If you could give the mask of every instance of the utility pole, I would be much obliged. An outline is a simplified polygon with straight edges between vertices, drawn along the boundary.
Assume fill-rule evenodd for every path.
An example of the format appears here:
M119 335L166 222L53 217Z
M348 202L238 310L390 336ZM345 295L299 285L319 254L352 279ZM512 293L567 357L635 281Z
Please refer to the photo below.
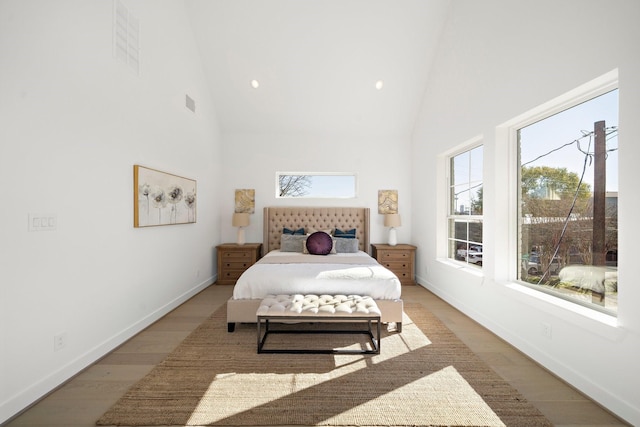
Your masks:
M594 181L593 204L592 266L605 266L606 207L606 128L605 121L599 121L594 124L595 143L594 152ZM598 303L604 305L604 269L602 275L602 295L597 295ZM596 295L592 293L592 300L596 303Z

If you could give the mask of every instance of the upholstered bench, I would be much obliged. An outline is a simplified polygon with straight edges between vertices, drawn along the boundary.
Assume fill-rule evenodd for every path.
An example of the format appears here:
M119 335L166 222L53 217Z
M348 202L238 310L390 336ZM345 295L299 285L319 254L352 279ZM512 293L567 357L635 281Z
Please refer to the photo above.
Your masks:
M329 353L352 354L380 354L381 318L381 313L376 303L371 297L355 295L299 295L269 295L263 299L256 313L257 319L257 347L258 353ZM363 334L369 336L371 347L360 350L338 349L265 349L264 345L267 338L270 334ZM345 321L352 322L366 322L367 330L321 329L304 329L300 328L272 329L270 323L298 323L315 322L328 323ZM375 321L377 329L377 333L374 337L372 325ZM264 335L262 331L264 325Z

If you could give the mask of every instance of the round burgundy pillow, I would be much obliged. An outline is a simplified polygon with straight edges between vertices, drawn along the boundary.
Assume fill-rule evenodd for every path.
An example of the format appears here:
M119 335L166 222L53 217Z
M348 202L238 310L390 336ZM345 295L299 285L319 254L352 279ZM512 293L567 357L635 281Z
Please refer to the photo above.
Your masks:
M326 255L330 253L333 245L332 239L330 235L321 231L312 233L307 239L306 242L306 246L307 250L310 254L319 255Z

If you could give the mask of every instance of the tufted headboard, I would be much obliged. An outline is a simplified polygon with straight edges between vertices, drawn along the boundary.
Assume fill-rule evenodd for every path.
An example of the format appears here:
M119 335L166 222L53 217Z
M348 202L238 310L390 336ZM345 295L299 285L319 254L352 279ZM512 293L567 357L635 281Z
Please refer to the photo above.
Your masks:
M323 230L339 228L345 230L356 228L357 232L356 236L359 240L359 249L369 254L369 240L370 209L361 207L264 207L264 230L263 249L265 253L280 248L280 241L283 228L295 229L303 227L307 230Z

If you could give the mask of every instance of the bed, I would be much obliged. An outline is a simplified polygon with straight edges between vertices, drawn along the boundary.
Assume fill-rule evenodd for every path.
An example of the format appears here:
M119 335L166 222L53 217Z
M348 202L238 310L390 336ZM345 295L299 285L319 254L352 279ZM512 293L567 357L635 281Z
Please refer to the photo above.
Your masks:
M368 254L370 243L369 233L370 209L361 207L264 207L263 257L242 274L234 286L233 296L227 301L227 315L228 331L233 333L236 323L255 323L257 310L263 298L270 294L356 294L373 297L381 311L381 321L395 327L397 332L401 332L403 308L400 280L389 270L382 266ZM295 231L305 229L305 236L317 231L339 230L346 231L355 230L355 239L349 242L351 249L347 252L332 253L325 256L308 254L290 250L289 245L282 237L284 229ZM286 246L281 248L281 242Z

